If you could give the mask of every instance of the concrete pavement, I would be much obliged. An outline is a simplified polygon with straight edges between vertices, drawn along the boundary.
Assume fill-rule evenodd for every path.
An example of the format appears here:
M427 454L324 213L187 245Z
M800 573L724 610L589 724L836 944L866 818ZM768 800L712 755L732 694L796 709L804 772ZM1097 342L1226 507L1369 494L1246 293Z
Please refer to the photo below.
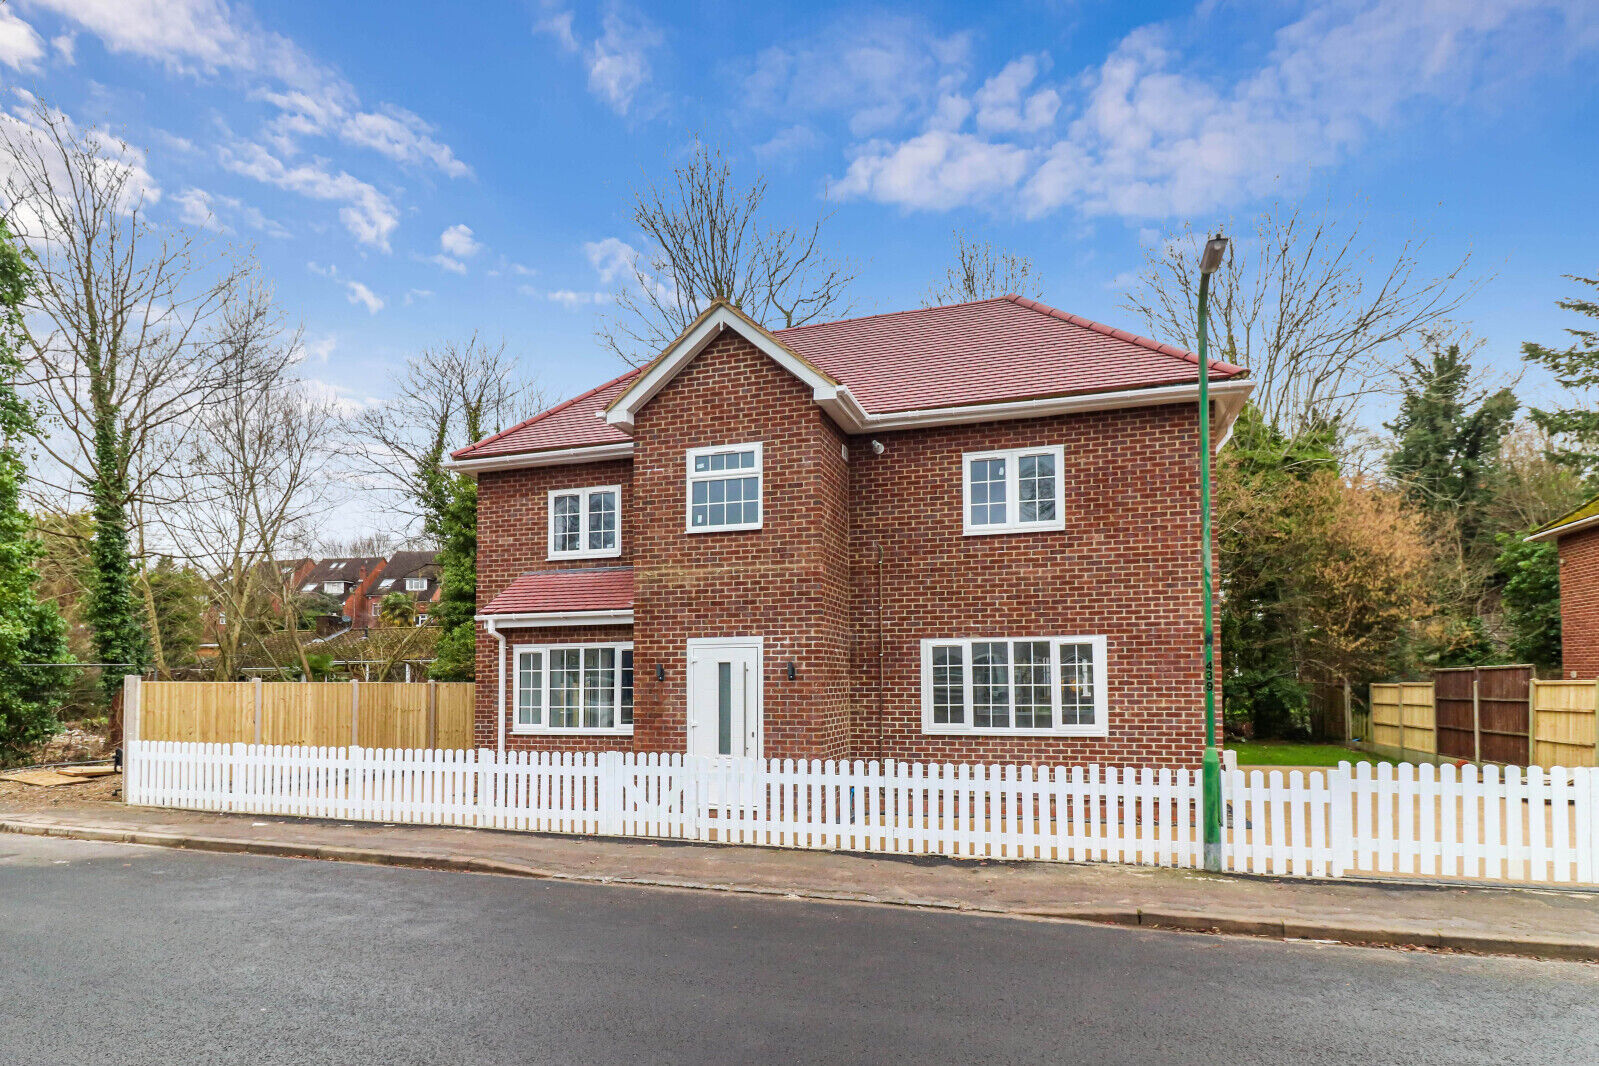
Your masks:
M229 855L0 835L0 1062L144 1064L503 1063L1089 1063L1506 1064L1590 1061L1599 1020L1599 968L1582 964L1388 951L869 907ZM973 868L967 873L1004 880L1015 871Z
M1599 962L1599 893L1580 890L1494 888L1453 884L1271 879L1109 864L1003 863L578 837L417 826L390 826L133 807L105 803L0 813L0 832L148 844L179 848L501 874L557 880L691 889L1265 936Z

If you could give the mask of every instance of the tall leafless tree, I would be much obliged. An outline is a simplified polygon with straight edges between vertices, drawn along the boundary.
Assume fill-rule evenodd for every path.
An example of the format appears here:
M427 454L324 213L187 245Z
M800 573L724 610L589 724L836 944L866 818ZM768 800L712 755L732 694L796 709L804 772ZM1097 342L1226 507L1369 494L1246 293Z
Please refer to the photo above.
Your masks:
M945 275L930 288L924 299L924 306L934 306L986 299L1011 294L1036 297L1042 295L1042 279L1038 276L1031 258L994 245L987 240L972 240L963 230L955 230L954 260L946 269Z
M297 335L285 335L272 316L254 316L234 334L239 342L230 347L227 371L232 387L207 405L172 456L167 475L184 495L159 509L168 542L179 545L189 561L211 577L218 649L213 668L219 680L234 677L244 647L279 629L288 633L309 676L299 630L293 559L315 540L318 522L332 507L336 476L338 415L328 403L314 397L293 379L291 358L300 343Z
M1328 213L1313 215L1279 204L1264 212L1249 235L1235 235L1227 262L1212 278L1210 335L1213 355L1247 366L1257 384L1252 400L1271 423L1290 436L1317 424L1348 424L1364 398L1391 388L1408 343L1445 329L1448 319L1480 283L1466 278L1469 254L1441 275L1426 276L1419 262L1425 241L1406 239L1391 257L1380 257L1363 242L1360 221L1347 222ZM1197 347L1198 248L1205 238L1187 225L1152 249L1125 304L1154 336L1192 349Z
M463 341L449 341L424 349L408 361L394 398L359 412L351 426L363 472L368 483L386 492L405 523L431 540L447 501L447 485L441 463L449 452L506 427L540 410L546 401L543 392L507 352L504 342L490 344L473 333Z
M767 327L781 328L846 316L851 306L847 291L857 275L850 262L829 257L821 247L822 229L829 216L823 215L808 225L781 226L769 223L764 215L767 184L762 175L745 187L735 181L730 163L719 149L697 141L690 160L672 169L671 179L663 184L652 182L635 190L633 219L650 246L622 271L626 275L613 295L616 310L599 329L599 339L624 361L637 366L655 356L715 300L725 300Z
M36 256L36 290L29 308L25 384L50 416L39 443L54 470L36 472L34 492L45 504L75 508L87 496L94 515L94 574L87 613L103 662L143 663L147 634L155 633L153 599L144 589L145 626L139 624L128 528L162 500L156 495L169 447L208 408L238 386L231 333L251 266L215 249L194 232L165 230L150 223L145 210L148 180L138 151L96 130L79 128L59 112L38 101L24 115L0 117L0 197L6 221ZM145 543L136 527L131 540Z

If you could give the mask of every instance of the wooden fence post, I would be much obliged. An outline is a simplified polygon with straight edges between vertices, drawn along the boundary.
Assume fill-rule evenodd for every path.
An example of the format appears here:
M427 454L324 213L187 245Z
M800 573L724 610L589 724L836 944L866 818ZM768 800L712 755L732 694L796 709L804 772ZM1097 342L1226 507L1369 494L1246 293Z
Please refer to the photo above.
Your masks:
M1345 732L1344 739L1346 743L1353 740L1352 696L1351 684L1346 680L1343 684L1343 701Z
M262 679L258 676L253 679L254 717L254 744L261 745L263 736L263 696Z
M438 705L437 700L437 681L430 678L427 682L427 711L426 734L426 746L430 751L437 748Z
M1407 683L1401 682L1397 687L1398 691L1397 696L1398 705L1397 710L1399 754L1399 763L1405 763L1406 721L1406 709L1407 705L1405 697Z
M1526 764L1530 766L1535 764L1534 756L1535 750L1535 727L1538 701L1537 696L1537 690L1538 682L1536 677L1531 675L1531 668L1529 668L1529 677L1527 703L1528 720L1527 731L1527 749Z
M351 725L350 748L358 747L359 693L359 681L353 677L350 682L351 716Z
M137 675L129 674L124 676L123 685L123 748L125 760L131 750L131 743L139 739L140 700L142 679Z
M1480 765L1482 760L1481 751L1480 702L1480 694L1479 681L1474 674L1472 685L1474 747L1474 763Z

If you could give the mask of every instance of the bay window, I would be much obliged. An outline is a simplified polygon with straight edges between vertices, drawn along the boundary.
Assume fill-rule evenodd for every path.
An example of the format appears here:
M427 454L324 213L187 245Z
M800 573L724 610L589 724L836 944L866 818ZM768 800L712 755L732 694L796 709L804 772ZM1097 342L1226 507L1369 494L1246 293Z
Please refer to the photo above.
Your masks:
M922 645L923 732L945 734L1014 735L1041 734L1107 736L1106 639L1101 636L923 640Z

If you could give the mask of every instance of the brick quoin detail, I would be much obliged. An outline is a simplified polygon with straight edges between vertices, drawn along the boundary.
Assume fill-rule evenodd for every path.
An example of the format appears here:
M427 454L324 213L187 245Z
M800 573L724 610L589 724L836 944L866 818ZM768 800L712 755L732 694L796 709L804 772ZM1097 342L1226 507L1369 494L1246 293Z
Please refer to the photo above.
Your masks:
M1589 528L1562 536L1558 539L1562 634L1562 666L1567 679L1599 679L1599 528Z
M1199 764L1203 737L1196 412L1192 406L1164 406L847 437L813 401L809 389L732 330L711 344L636 414L633 460L479 474L479 607L524 572L560 567L633 565L636 589L635 626L509 630L506 643L635 640L635 736L506 736L511 749L683 751L686 743L686 640L699 637L764 637L764 752L768 757L925 759L1170 766ZM925 736L921 731L920 641L925 638L1104 635L1108 643L1109 738ZM962 534L962 452L1032 445L1064 445L1065 531L967 537ZM762 530L690 534L685 531L685 451L690 448L758 442L765 446ZM622 557L559 562L546 559L548 490L622 484ZM497 740L495 641L479 626L476 741L491 747ZM883 691L877 689L879 619L883 638ZM878 548L882 551L882 598L878 598Z

